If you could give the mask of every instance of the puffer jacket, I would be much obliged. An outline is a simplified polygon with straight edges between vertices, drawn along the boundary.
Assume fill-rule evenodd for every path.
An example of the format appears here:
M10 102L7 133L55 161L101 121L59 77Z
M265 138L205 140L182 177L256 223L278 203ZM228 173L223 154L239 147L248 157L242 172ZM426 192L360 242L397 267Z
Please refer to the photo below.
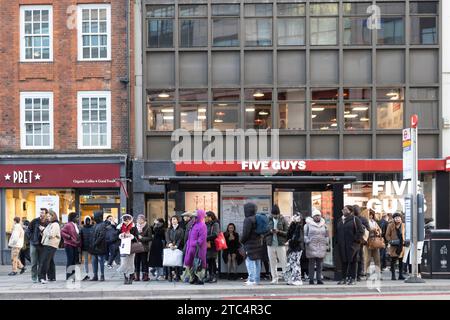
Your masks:
M325 221L322 217L319 223L316 223L312 217L307 217L306 222L304 228L304 232L306 256L308 259L313 258L323 258L326 256L329 243L329 236Z
M81 245L82 251L88 251L90 246L92 234L94 229L94 225L92 224L86 225L86 223L80 231L81 239Z
M96 223L93 229L89 250L89 253L93 255L104 255L107 253L106 234L106 225L103 219L103 212L95 212L94 215L94 220Z
M43 233L42 240L42 245L45 246L49 246L57 249L59 246L61 239L61 235L59 222L57 221L48 224Z

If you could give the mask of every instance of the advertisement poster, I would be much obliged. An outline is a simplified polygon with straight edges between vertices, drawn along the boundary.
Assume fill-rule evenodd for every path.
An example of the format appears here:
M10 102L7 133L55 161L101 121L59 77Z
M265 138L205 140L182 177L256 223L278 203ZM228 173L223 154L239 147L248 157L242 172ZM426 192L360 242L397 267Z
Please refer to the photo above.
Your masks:
M45 208L49 210L53 210L57 215L59 218L59 197L57 196L36 196L35 201L36 199L36 217L39 217L41 208Z
M221 229L225 231L229 223L233 223L236 227L237 234L241 235L243 230L243 222L245 217L244 212L244 205L249 202L255 203L257 207L257 212L268 214L270 213L272 200L272 185L221 185ZM245 264L241 264L238 268L238 272L245 272ZM222 260L221 268L224 273L226 270L226 264Z
M185 192L185 210L191 212L192 212L198 209L202 209L206 211L211 211L218 214L218 192Z

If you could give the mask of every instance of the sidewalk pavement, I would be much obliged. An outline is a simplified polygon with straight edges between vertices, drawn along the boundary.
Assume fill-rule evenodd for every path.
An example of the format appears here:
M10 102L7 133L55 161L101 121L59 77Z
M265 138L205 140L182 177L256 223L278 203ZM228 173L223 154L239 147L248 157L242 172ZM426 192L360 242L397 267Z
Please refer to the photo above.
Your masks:
M12 299L16 300L27 299L49 299L53 300L66 299L157 299L161 300L172 299L227 299L232 298L243 299L255 297L265 297L274 298L286 296L335 295L339 296L356 294L361 295L367 294L380 296L392 294L407 293L433 294L450 293L450 280L427 279L425 284L408 284L401 281L391 281L389 272L383 273L383 280L378 282L362 281L353 286L343 285L337 285L335 281L325 281L325 285L310 285L306 282L301 286L288 286L284 282L274 285L268 281L264 281L258 286L247 287L242 280L235 281L221 280L214 284L196 285L164 281L135 282L131 285L123 285L123 276L116 271L105 268L106 282L73 281L65 281L65 267L57 267L57 281L46 284L32 283L29 269L23 275L9 276L10 266L0 266L0 299Z

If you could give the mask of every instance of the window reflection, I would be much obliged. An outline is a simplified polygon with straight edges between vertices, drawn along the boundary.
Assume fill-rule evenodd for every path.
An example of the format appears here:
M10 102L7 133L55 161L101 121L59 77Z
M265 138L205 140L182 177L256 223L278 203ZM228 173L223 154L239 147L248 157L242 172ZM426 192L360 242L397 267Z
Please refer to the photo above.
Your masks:
M158 105L148 104L148 118L147 120L148 130L157 131L170 131L174 130L174 105Z
M213 105L213 128L220 130L235 129L239 128L239 104L233 104L222 102L224 103L218 103Z
M207 126L207 105L188 104L184 104L180 106L180 128L192 131L195 130L206 130Z
M272 114L271 112L272 104L245 104L245 125L246 129L268 129L272 127L272 122L271 118Z
M311 103L312 130L334 130L338 128L337 121L337 105L329 103Z

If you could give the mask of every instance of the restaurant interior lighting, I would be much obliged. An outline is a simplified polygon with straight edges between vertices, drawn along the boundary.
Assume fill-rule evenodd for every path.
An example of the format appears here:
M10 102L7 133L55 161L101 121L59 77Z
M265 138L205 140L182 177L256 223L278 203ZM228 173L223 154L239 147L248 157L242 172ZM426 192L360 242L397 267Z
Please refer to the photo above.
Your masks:
M175 111L171 108L164 108L166 109L161 109L161 112L164 113L172 113Z
M255 110L255 108L246 108L245 111L248 112L254 112Z
M253 94L254 97L259 98L264 97L264 93L262 91L258 90Z
M160 98L169 98L170 96L169 94L163 91L164 92L159 93L158 96Z
M257 114L262 115L267 115L270 114L266 111L261 111Z
M225 114L225 112L216 112L216 115L220 116L224 116Z
M314 107L313 106L312 111L315 111L320 112L325 110L325 108L323 107Z
M312 117L313 119L317 117L317 115L313 114Z
M206 108L199 108L198 111L200 113L205 113L206 112Z
M225 103L220 103L217 105L222 106L227 106L227 104Z
M356 107L352 108L352 111L367 111L368 109L368 107L366 106L358 106L360 107Z
M327 130L330 128L327 126L323 126L325 127L321 127L320 130Z
M174 118L174 116L163 116L163 119L166 120L173 120Z
M206 120L206 115L200 115L196 118L199 120Z
M215 119L214 122L217 123L223 123L223 120L221 119Z
M332 122L331 127L337 127L337 123L333 123Z
M188 113L184 112L181 112L180 115L183 116L188 116Z
M369 120L369 118L368 118L362 117L364 118L360 118L360 121L364 122L368 122Z
M396 90L392 90L390 91L385 95L389 97L394 97L399 95L399 94Z
M343 116L345 117L343 118L351 118L349 119L354 118L358 117L358 115L356 114L348 114Z

